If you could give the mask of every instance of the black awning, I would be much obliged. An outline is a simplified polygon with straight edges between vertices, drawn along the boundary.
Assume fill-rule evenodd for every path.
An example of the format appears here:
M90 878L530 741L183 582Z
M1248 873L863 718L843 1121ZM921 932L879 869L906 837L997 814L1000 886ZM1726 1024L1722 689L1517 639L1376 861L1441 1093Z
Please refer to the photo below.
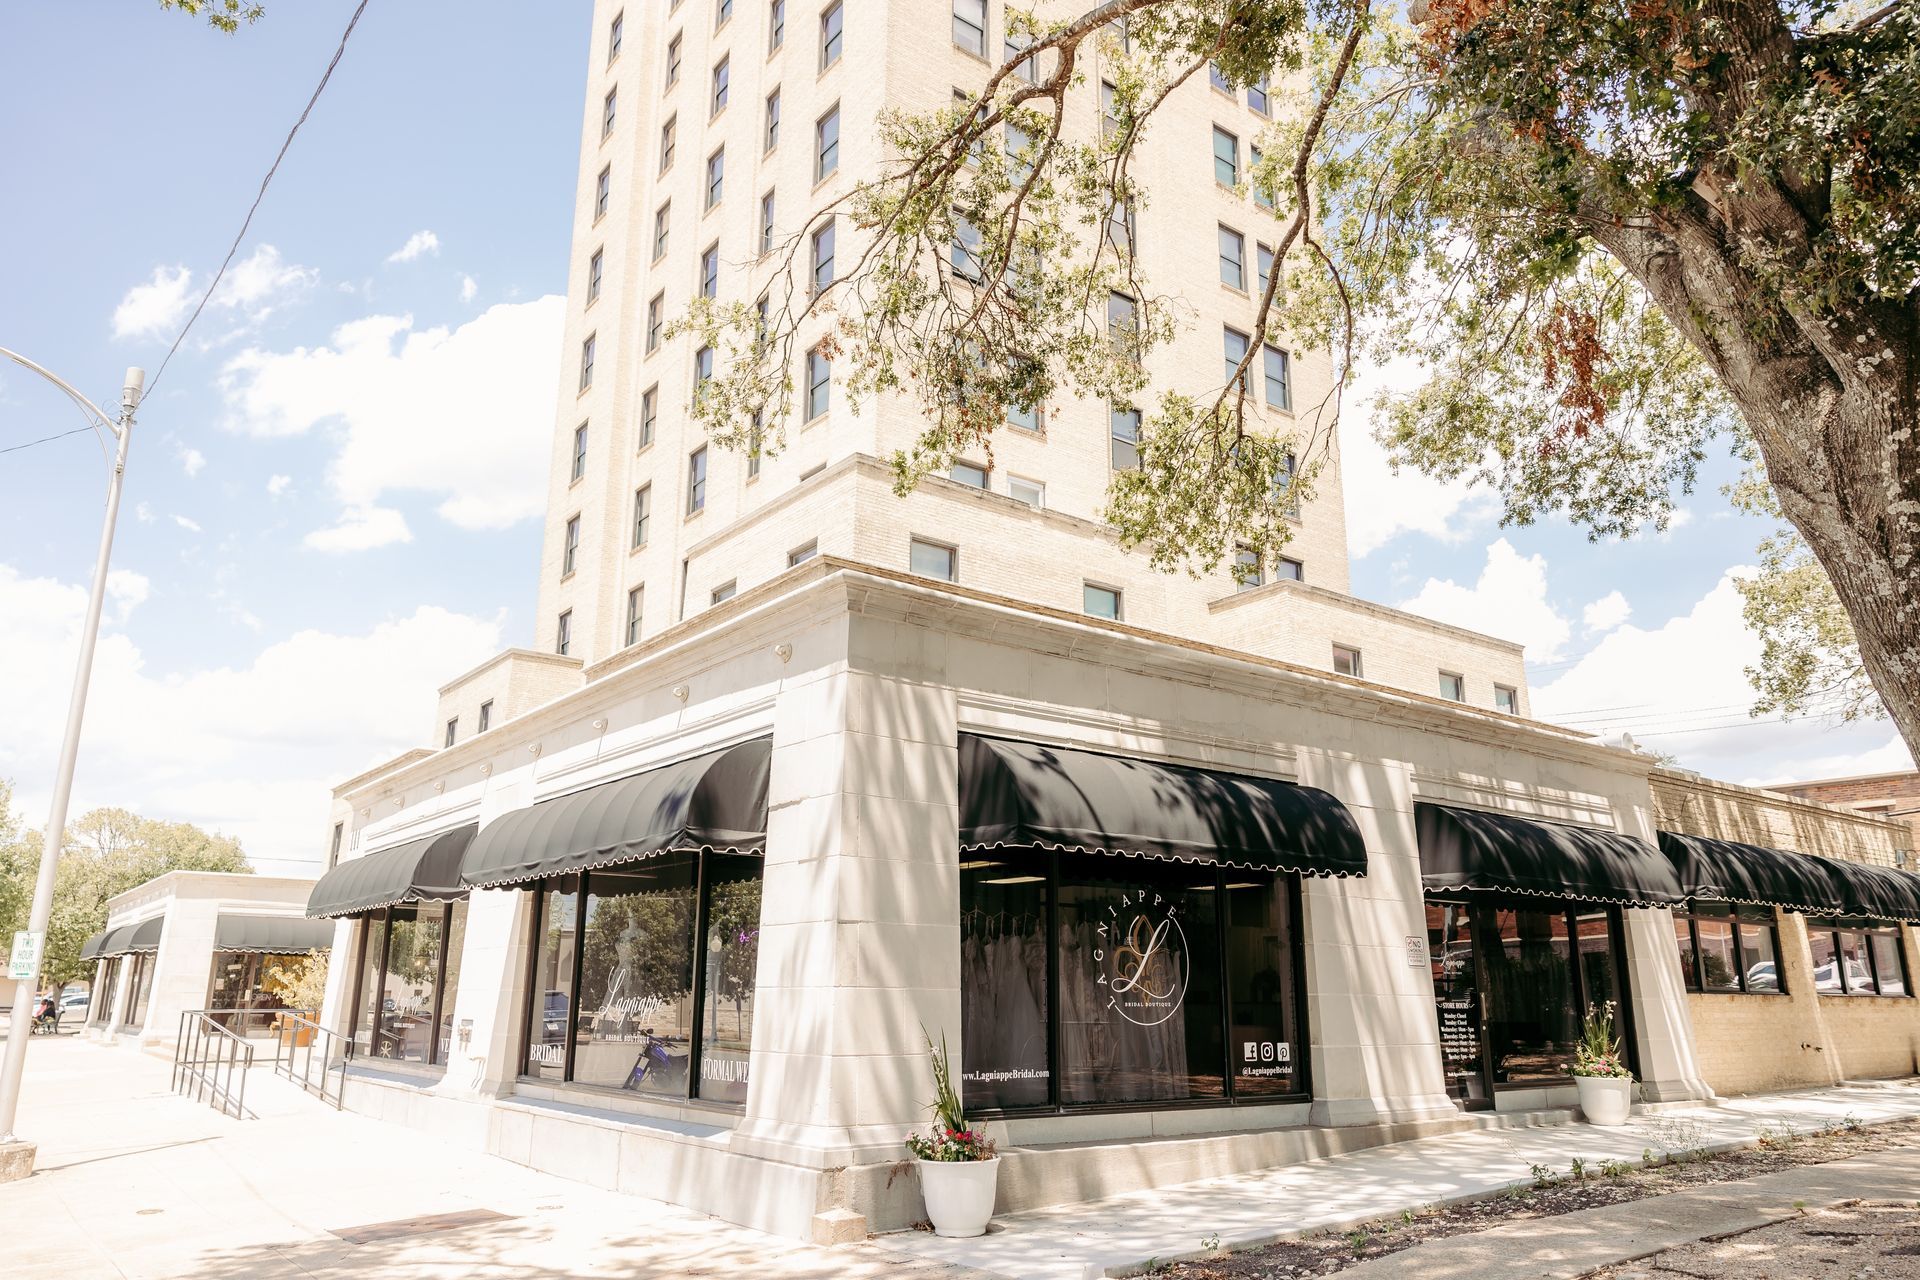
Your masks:
M282 916L227 914L223 912L218 916L214 946L215 951L279 954L302 954L316 950L331 950L335 928L331 921Z
M1920 923L1920 876L1893 868L1827 858L1826 863L1843 884L1844 914Z
M93 960L101 958L101 949L110 931L103 930L90 936L83 945L80 955L81 960Z
M468 895L459 875L461 861L479 826L468 825L367 854L338 865L315 884L304 914L313 919L356 914L403 902L455 900Z
M1632 907L1671 906L1685 900L1671 863L1649 842L1615 832L1417 801L1415 815L1423 888L1430 894L1482 891L1615 903Z
M764 852L771 739L758 739L514 810L487 824L472 841L462 862L461 879L472 888L495 887L614 865L666 853L705 850L758 854Z
M108 958L126 954L129 948L127 944L136 926L125 925L108 929L105 933L96 955L97 958Z
M1690 899L1769 905L1808 914L1833 914L1845 910L1844 880L1836 873L1836 862L1794 852L1661 830L1658 834L1661 849L1675 870L1683 893Z
M132 953L156 953L165 927L165 916L158 916L132 926L125 942L125 951Z
M1357 823L1341 802L1326 791L1276 780L961 733L959 740L959 843L962 851L1011 845L1332 876L1365 875L1368 859Z

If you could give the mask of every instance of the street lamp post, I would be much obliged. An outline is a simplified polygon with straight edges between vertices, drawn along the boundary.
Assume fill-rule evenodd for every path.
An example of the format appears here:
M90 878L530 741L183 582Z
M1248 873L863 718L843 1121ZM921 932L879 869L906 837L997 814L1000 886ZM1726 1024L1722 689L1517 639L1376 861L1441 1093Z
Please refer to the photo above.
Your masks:
M37 938L28 974L15 987L4 1059L0 1059L0 1176L22 1177L31 1172L34 1147L19 1142L15 1133L15 1120L32 1020L32 999L41 975L45 935L50 921L57 866L62 847L81 730L100 621L132 427L144 384L144 371L136 367L127 369L118 419L109 416L69 384L40 365L12 351L0 347L0 354L53 383L92 419L112 433L116 440L101 536L51 804L27 930Z

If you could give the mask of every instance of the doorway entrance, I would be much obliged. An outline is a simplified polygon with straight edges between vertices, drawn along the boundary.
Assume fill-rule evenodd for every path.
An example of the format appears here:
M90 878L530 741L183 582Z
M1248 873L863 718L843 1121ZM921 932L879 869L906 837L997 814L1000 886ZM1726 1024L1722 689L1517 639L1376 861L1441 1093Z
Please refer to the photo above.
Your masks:
M1470 898L1427 897L1426 916L1443 1066L1449 1096L1466 1109L1492 1109L1500 1091L1565 1086L1588 1006L1614 1002L1616 1032L1624 1042L1629 1065L1637 1070L1619 908L1591 902L1475 895Z

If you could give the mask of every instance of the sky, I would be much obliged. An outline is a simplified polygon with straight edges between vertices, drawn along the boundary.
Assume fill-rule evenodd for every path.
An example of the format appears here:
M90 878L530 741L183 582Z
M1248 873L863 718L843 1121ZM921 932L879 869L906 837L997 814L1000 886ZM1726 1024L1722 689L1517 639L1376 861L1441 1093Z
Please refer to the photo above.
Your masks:
M153 376L213 273L352 12L348 0L279 0L260 23L229 38L147 0L105 0L85 6L7 6L0 23L0 288L0 341L59 373L111 409L127 365L145 366L152 389L136 428L72 812L111 804L236 835L263 872L316 873L324 854L330 786L430 737L438 685L510 644L529 644L590 22L586 0L510 5L499 0L371 4L328 88L282 165L225 279L157 384ZM1355 594L1526 643L1535 713L1597 731L1621 731L1708 774L1749 784L1909 766L1890 724L1749 721L1745 668L1758 654L1733 585L1767 527L1732 511L1719 491L1735 468L1717 459L1666 534L1596 544L1562 522L1502 529L1492 496L1391 471L1368 432L1366 397L1409 371L1362 370L1341 424ZM44 823L107 477L99 443L83 432L0 455L0 769L23 822ZM72 430L81 420L60 394L17 366L0 364L0 449Z

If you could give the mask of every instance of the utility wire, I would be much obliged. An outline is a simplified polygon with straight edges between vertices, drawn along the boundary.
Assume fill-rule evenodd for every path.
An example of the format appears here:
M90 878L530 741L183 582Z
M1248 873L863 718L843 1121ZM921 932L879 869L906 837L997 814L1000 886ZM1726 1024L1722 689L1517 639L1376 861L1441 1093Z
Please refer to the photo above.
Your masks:
M262 181L255 197L219 269L164 358L154 376L147 384L142 400L151 395L176 352L212 297L242 242L271 182L299 130L306 121L342 58L348 41L367 6L368 0L360 0L319 82L302 112L292 127Z
M0 454L9 453L62 439L80 433L94 430L93 425L89 424L59 433L19 444L0 448Z

